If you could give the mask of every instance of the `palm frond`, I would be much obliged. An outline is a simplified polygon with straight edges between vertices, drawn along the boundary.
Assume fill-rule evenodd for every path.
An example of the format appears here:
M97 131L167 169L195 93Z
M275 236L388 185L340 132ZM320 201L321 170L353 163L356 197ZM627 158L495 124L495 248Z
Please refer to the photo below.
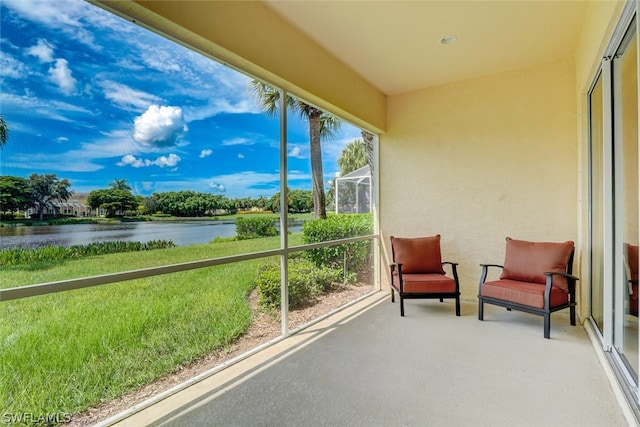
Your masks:
M323 112L320 118L320 133L321 139L325 140L333 137L337 135L341 127L341 120L337 117L328 113Z
M8 137L9 132L7 123L6 122L1 114L0 115L0 150L6 144Z
M263 82L256 80L252 80L251 86L254 96L262 110L272 117L276 115L279 109L279 101L281 93L278 89Z

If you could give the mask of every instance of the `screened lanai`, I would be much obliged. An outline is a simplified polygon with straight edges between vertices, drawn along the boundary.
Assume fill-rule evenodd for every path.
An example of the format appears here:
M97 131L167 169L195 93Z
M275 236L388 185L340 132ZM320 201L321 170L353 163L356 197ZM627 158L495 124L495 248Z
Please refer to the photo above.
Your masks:
M369 164L335 179L335 214L346 213L367 213L371 212L371 197L372 193L371 180L371 169Z
M505 417L477 421L483 425L636 425L640 418L638 318L623 311L629 295L625 280L623 243L638 244L638 85L637 0L533 1L372 1L368 2L280 1L91 1L220 61L247 72L379 136L379 149L374 164L374 195L369 188L368 206L374 205L376 233L371 239L381 288L389 287L390 235L412 237L442 234L442 258L458 262L464 308L462 318L453 317L446 303L414 303L412 315L401 319L389 301L322 327L315 347L305 347L308 330L290 337L298 347L309 349L272 380L262 373L282 360L271 342L260 354L264 359L239 373L236 363L221 367L220 372L262 392L257 401L238 386L226 397L243 411L249 403L256 413L284 417L290 414L291 400L277 401L279 386L310 404L338 401L340 381L360 388L339 402L363 425L375 414L374 400L354 399L355 393L368 394L376 385L400 404L388 409L388 424L424 425L429 415L415 419L412 409L425 407L422 390L436 391L434 398L453 403L450 413L461 418L431 423L458 426L487 412ZM550 341L538 334L539 320L497 309L489 322L476 321L479 263L503 263L505 237L542 241L574 241L576 248L574 273L578 276L578 325L560 327ZM415 331L400 342L412 358L409 369L397 371L399 356L390 354L398 331ZM195 396L183 409L201 409L213 393L200 378L191 383ZM485 404L474 399L496 389L504 393L506 383L489 381L514 373L511 393ZM147 405L158 417L178 425L176 409L154 406L164 395ZM303 405L296 405L296 425L323 422ZM548 377L548 390L540 379L551 372L544 364L550 357L561 372ZM602 412L591 418L584 408L562 406L564 398ZM338 356L353 362L354 369L341 376ZM444 362L425 363L423 353L447 356ZM451 362L457 364L457 381L443 375ZM339 419L341 407L327 405L321 410ZM413 388L401 386L415 380L414 371L426 378ZM318 383L310 385L304 372L312 367ZM558 405L556 411L536 405L546 399ZM205 421L213 423L220 412L203 412ZM320 370L309 353L329 362ZM285 249L271 248L274 256L288 257ZM213 392L227 393L229 379ZM453 384L451 395L442 392L442 384ZM507 401L519 410L511 412L499 403ZM496 374L485 382L477 379L488 372ZM442 322L448 327L429 337ZM486 363L479 363L477 355L487 353ZM282 149L281 163L292 158ZM567 418L543 419L556 413ZM356 325L352 335L342 332Z

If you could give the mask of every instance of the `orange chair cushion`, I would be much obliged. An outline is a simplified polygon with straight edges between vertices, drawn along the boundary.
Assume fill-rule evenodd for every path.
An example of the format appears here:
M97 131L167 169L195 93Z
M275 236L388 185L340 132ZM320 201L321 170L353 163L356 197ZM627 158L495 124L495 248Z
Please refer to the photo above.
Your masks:
M544 295L545 285L543 284L510 280L496 280L498 281L485 282L481 287L481 296L488 297L513 302L532 307L540 308L544 308ZM552 285L550 296L550 307L561 305L569 302L569 293L558 287Z
M456 284L454 280L441 274L403 274L403 293L451 293L456 291ZM394 272L392 279L392 285L399 291L399 285L398 274Z
M560 272L565 273L569 258L574 248L574 244L571 240L563 243L539 242L532 242L512 239L508 237L506 239L506 248L504 266L500 279L511 280L544 284L546 280L545 272ZM553 279L553 285L568 290L567 280L563 277L555 276Z
M394 262L402 264L402 274L408 274L418 273L427 274L433 273L440 274L445 274L442 264L440 245L440 234L435 236L415 238L399 238L392 236L390 237L392 246L393 258Z

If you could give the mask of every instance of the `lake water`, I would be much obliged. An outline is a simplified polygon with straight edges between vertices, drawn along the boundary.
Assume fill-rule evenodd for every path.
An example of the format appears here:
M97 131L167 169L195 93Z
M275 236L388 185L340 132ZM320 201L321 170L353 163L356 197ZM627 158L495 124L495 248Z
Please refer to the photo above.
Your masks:
M232 237L236 235L235 223L219 221L158 221L154 222L132 222L101 224L83 224L44 226L32 226L0 227L0 250L15 247L40 247L50 245L64 246L81 245L104 241L135 241L146 242L152 240L172 240L178 247L192 244L207 243L217 237ZM300 231L300 224L290 226L289 231Z

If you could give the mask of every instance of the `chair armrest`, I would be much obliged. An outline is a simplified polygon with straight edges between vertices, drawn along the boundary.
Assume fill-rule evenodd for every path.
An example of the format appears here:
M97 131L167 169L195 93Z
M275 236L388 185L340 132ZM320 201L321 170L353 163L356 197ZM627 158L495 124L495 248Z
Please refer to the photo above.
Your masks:
M389 264L391 274L393 275L394 271L396 271L396 269L399 276L400 278L402 275L402 263L393 262Z
M580 279L570 274L561 272L545 272L542 274L544 274L551 277L557 275L563 276L567 278L568 279L575 281L579 280Z
M546 309L549 309L551 287L552 285L553 276L562 276L567 278L567 282L569 294L570 302L575 304L575 293L576 281L580 279L570 274L561 272L543 272L547 276L545 284L544 301Z
M441 263L444 267L445 264L451 266L452 273L456 286L456 292L459 293L459 279L457 271L458 262L444 261Z
M484 268L487 267L493 267L504 268L503 265L493 264L480 264L480 266Z
M505 268L501 265L495 264L479 264L482 268L481 279L480 277L479 287L483 286L482 285L486 280L486 279L488 272L489 267Z
M392 289L393 287L393 279L394 271L397 270L398 278L398 288L400 292L401 295L403 291L402 267L403 263L400 263L394 262L389 264L391 277L390 276L391 284Z

